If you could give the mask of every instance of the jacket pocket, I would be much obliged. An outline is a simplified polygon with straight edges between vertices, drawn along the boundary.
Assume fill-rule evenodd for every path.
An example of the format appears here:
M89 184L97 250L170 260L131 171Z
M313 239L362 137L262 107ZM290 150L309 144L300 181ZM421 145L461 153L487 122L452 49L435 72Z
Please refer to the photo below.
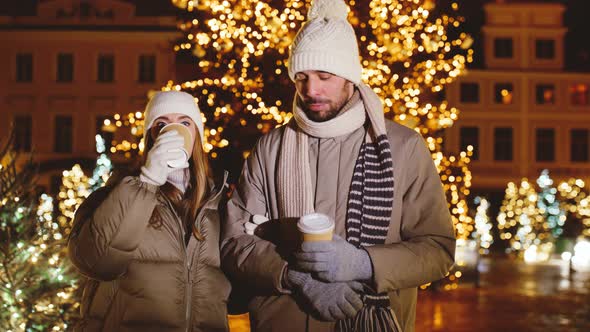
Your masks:
M206 330L221 329L227 329L227 303L231 289L231 285L220 269L211 266L207 266L198 272L202 274L194 286L197 291L193 293L193 297L192 302L194 306L192 310L199 326L206 327Z
M104 330L105 324L111 319L114 300L118 292L118 281L102 282L92 279L87 279L84 288L81 300L81 308L82 320L79 325L80 329L85 330Z
M82 317L85 318L90 315L90 309L97 290L99 286L100 282L96 280L87 278L84 282L84 287L80 303L81 305L80 309Z

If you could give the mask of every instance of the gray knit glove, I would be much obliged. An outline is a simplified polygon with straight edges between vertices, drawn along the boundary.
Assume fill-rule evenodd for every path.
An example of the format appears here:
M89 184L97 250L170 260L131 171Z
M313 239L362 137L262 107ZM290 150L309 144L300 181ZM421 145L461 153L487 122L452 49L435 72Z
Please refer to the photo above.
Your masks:
M339 283L326 283L313 279L310 274L289 269L287 272L288 283L295 289L297 295L302 295L311 307L314 312L318 314L320 319L328 321L334 321L350 317L354 317L363 306L363 304L360 293L363 289L363 285L357 282Z
M296 267L301 270L312 273L322 280L329 282L337 282L359 280L365 281L371 279L373 275L372 262L366 250L357 248L339 236L334 234L332 241L304 241L299 252L295 253L296 263Z

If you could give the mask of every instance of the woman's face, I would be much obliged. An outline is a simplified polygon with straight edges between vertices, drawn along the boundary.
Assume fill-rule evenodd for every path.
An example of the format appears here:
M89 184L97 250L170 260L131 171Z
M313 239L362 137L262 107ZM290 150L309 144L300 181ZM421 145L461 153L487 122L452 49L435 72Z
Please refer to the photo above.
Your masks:
M158 136L161 129L168 124L173 123L178 123L183 125L187 127L191 133L192 137L195 138L197 134L197 130L196 126L190 117L183 114L177 113L173 113L165 115L156 118L154 122L150 128L150 134L154 142ZM191 156L194 146L194 139L191 143L190 150L188 151Z

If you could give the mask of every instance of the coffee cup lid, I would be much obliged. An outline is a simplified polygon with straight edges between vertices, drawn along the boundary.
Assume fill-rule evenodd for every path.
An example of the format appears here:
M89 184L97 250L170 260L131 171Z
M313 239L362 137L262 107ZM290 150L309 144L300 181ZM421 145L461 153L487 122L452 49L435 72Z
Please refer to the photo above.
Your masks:
M312 213L303 216L298 220L297 226L300 232L308 234L320 234L334 229L334 223L331 218L326 215L319 213Z

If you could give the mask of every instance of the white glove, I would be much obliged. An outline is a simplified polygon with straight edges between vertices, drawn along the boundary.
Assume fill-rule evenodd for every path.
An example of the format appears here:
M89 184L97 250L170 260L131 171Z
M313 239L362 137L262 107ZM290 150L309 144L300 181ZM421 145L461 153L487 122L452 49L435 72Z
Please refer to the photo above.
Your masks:
M181 149L184 143L184 139L180 134L175 131L169 131L158 136L153 146L147 156L145 165L141 167L140 181L155 185L160 186L166 183L168 175L177 168L173 168L168 166L169 161L180 159L184 157L184 153Z
M254 235L256 228L260 225L270 220L265 216L256 214L252 216L251 221L246 222L244 225L246 234L250 235Z

